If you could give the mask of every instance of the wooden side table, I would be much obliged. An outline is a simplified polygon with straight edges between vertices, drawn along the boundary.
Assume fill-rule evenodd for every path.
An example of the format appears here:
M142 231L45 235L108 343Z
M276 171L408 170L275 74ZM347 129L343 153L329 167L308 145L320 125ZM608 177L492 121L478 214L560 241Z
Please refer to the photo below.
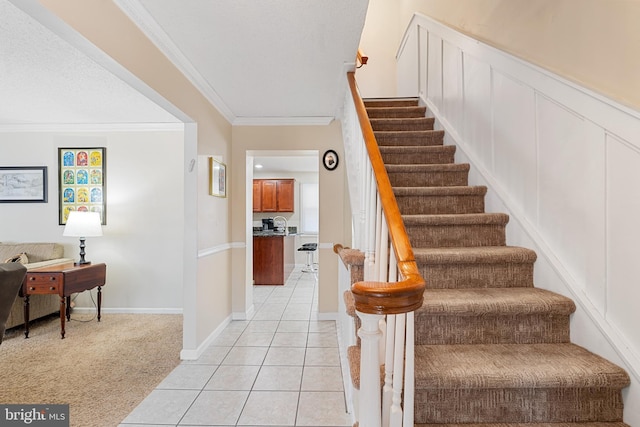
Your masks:
M60 307L61 339L65 338L65 319L70 320L70 298L73 293L78 293L98 287L97 302L97 320L101 320L101 306L102 298L101 289L106 283L106 267L105 263L95 264L75 265L71 262L28 271L24 280L20 294L24 299L25 338L29 336L29 295L44 294L56 294L60 296Z

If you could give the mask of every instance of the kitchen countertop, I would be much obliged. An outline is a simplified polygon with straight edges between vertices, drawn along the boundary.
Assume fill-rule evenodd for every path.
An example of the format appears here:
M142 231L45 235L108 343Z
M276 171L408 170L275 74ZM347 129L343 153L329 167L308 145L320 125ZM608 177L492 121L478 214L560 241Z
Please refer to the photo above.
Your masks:
M270 237L285 236L285 235L285 232L265 231L254 231L253 234L254 237ZM288 233L286 236L293 236L297 234L298 233Z

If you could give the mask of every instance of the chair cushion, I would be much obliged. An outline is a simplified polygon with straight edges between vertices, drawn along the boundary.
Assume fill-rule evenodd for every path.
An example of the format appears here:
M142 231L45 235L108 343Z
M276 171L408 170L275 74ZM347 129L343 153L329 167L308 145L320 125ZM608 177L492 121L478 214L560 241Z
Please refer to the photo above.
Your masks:
M11 308L17 296L27 271L26 267L22 264L18 262L0 264L0 344L4 335L7 319L11 310Z

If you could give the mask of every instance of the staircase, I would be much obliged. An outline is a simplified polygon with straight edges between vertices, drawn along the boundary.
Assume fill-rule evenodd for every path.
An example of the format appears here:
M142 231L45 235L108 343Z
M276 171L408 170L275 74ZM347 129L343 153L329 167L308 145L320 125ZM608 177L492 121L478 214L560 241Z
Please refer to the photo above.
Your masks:
M622 389L630 384L628 374L616 365L570 342L570 316L576 310L573 301L555 293L534 287L533 272L536 255L533 250L506 245L505 227L509 219L505 213L485 213L484 206L485 186L468 186L469 165L454 163L455 146L443 146L444 132L433 130L434 119L425 117L426 110L415 99L369 100L365 104L413 249L416 261L426 282L423 306L415 312L416 343L415 354L415 425L517 426L522 424L533 425L610 427L627 426L622 422L623 412ZM355 347L349 350L350 367L355 387L359 388L359 350ZM354 315L352 296L346 293L348 312ZM361 277L352 274L352 281L360 281Z

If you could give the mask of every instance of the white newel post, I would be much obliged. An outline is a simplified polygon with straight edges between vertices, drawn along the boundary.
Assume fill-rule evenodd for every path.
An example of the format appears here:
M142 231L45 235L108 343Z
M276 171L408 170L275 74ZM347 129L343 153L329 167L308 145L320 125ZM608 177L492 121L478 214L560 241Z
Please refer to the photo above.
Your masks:
M380 320L384 317L381 315L367 314L359 312L356 313L361 320L361 326L358 332L361 342L360 378L359 407L359 427L381 427L381 399L380 376L379 342L382 336L379 325Z

